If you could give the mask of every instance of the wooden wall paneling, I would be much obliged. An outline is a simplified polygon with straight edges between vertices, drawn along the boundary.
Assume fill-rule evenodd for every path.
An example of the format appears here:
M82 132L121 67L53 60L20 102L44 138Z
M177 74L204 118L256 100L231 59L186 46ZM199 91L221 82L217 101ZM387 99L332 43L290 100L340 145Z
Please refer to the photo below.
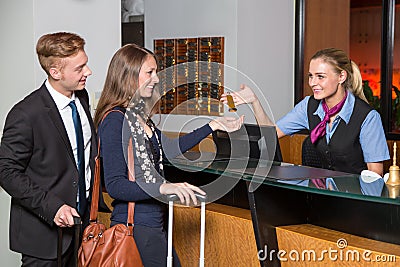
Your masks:
M334 1L330 0L303 0L306 1L305 10L305 23L304 46L304 74L303 97L312 94L312 90L308 87L308 78L309 62L312 56L319 50L324 48L335 47L343 50L347 53L349 53L350 40L350 0L338 0Z
M186 63L188 62L188 42L187 38L177 39L175 50L176 56L175 61L177 65L176 72L176 102L177 104L176 109L176 113L181 114L187 114L188 87L188 77L187 75L188 71L188 67Z
M301 134L295 134L291 136L286 136L284 137L279 139L283 161L286 162L295 164L300 165L302 164L302 159L301 154L302 144L303 140L307 137L307 135Z
M224 114L224 109L223 104L219 102L220 97L224 92L224 59L223 55L224 47L224 38L212 37L211 39L210 58L211 62L215 62L211 66L211 72L210 79L211 77L210 92L210 96L209 101L212 101L209 106L210 106L210 113L214 115Z
M188 42L187 46L188 56L187 54L189 64L188 69L188 77L187 94L188 98L187 109L187 114L190 115L195 115L196 113L196 107L197 83L198 79L197 75L198 71L198 64L195 64L199 57L198 44L198 39L196 38L188 38Z
M178 41L174 39L166 39L165 42L165 51L164 55L165 59L165 76L166 84L165 105L165 111L164 109L165 114L169 114L176 106L176 87L175 89L176 81L176 75L175 70L173 67L176 62L176 53L175 48L176 50L175 43Z
M154 53L156 57L158 62L159 72L160 81L158 86L160 87L160 93L161 97L160 102L160 109L161 113L165 113L166 107L166 100L165 96L167 88L166 87L165 79L163 78L165 74L166 63L165 60L165 40L160 39L162 40L154 40ZM161 72L162 74L161 76L160 74Z
M211 58L211 37L203 37L199 39L198 43L199 55L199 82L197 94L198 104L199 104L198 108L201 114L207 114L208 108L208 102L210 95L210 86L211 82L210 78Z
M197 38L163 39L154 40L154 50L160 62L160 70L164 70L163 75L159 75L162 95L160 108L162 114L168 114L173 111L176 114L191 115L213 115L217 116L223 114L223 106L219 100L224 91L224 74L223 70L224 56L224 37L201 37ZM182 64L187 62L191 64Z

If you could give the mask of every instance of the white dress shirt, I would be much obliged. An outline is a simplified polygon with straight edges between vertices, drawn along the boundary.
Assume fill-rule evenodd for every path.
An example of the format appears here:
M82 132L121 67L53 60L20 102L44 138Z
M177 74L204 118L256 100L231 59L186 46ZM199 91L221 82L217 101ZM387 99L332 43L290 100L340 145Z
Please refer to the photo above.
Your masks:
M78 162L77 155L77 145L76 138L75 129L72 117L72 110L69 104L73 100L75 101L80 118L82 126L83 135L84 143L85 165L85 174L86 196L88 198L89 194L91 175L91 171L89 163L91 146L91 135L92 137L91 128L86 113L83 108L78 98L76 98L74 92L71 98L69 98L55 90L47 80L45 84L51 96L55 102L64 124L65 128L67 132L76 163ZM80 198L78 193L77 200Z

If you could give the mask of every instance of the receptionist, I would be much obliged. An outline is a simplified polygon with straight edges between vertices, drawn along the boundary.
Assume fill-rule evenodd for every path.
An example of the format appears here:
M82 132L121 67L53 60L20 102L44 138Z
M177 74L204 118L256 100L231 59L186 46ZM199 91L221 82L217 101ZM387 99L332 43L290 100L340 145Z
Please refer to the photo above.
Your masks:
M390 158L382 123L379 113L369 105L364 95L362 85L362 78L359 69L354 61L350 60L344 51L334 48L319 50L311 59L309 66L309 85L313 91L313 95L307 96L300 102L287 114L276 122L277 134L279 138L287 135L291 135L301 130L306 129L310 130L310 140L322 160L322 168L358 174L367 169L383 176L383 161ZM240 90L231 94L236 105L247 103L251 104L258 123L262 125L269 125L273 124L264 111L252 89L242 84ZM222 95L221 101L226 102L226 96Z

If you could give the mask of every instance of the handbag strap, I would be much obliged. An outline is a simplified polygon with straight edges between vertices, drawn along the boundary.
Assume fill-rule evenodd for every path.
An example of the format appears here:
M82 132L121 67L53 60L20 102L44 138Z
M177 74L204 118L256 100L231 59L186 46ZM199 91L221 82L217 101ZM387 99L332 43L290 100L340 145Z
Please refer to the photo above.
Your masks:
M127 150L128 158L128 176L129 180L134 182L135 181L134 168L134 157L133 152L132 137L129 138L128 147L128 152ZM131 235L132 233L133 235L134 217L134 212L135 202L129 202L128 205L128 214L127 225Z
M100 157L100 138L98 138L98 152L95 161L94 181L93 186L92 199L90 215L90 223L97 223L98 213L98 208L100 185L101 162ZM134 160L133 151L132 138L130 136L128 144L128 177L130 181L135 181L134 170ZM133 233L134 213L135 202L129 202L128 207L128 216L127 225L131 235ZM108 110L104 115L101 121L101 123L110 112L119 112L125 114L119 110Z

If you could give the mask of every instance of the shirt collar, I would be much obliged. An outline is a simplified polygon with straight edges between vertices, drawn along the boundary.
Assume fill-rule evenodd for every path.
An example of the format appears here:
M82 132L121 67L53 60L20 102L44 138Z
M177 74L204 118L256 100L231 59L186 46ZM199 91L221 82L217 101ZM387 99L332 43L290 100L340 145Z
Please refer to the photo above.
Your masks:
M69 98L62 94L57 91L53 88L48 80L46 80L45 84L47 89L52 97L58 109L58 110L62 110L67 107L72 100L75 100L75 94L73 93L71 98Z
M351 93L353 92L348 91L347 97L345 102L342 108L338 114L338 117L342 119L347 125L349 121L353 111L355 100L355 96ZM320 102L317 109L313 114L314 115L318 115L322 121L323 117L324 119L325 113L322 106L322 101L320 101Z

